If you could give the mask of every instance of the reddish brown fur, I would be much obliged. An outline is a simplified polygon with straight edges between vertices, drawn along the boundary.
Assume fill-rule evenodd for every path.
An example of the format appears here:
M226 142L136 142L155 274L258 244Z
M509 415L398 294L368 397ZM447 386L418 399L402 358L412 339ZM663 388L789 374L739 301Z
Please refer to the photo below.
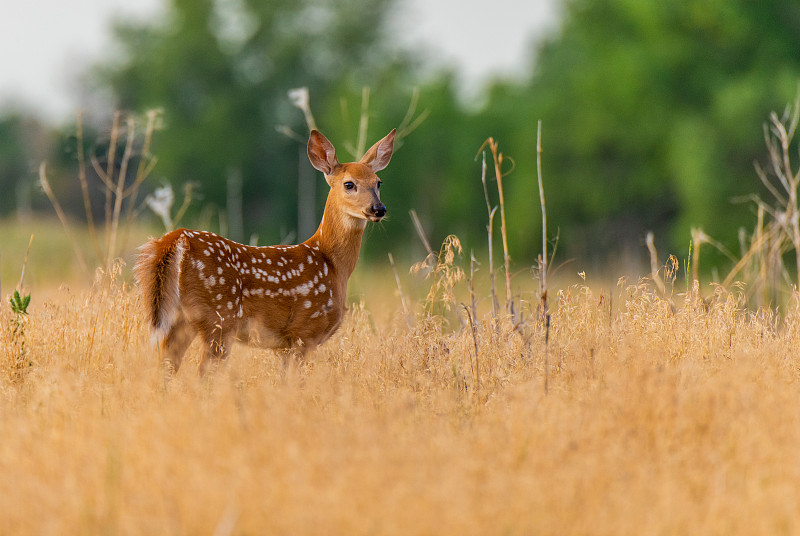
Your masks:
M379 221L385 212L378 195L379 180L375 173L387 165L391 156L394 131L373 146L359 163L338 164L332 145L315 130L309 140L309 156L314 166L324 172L331 188L320 227L311 238L299 245L258 247L242 245L209 232L180 229L143 244L134 272L148 306L151 324L160 342L165 361L175 370L179 368L184 352L198 333L206 344L200 371L207 367L211 359L226 357L234 340L242 340L272 348L293 349L300 354L326 341L340 325L344 314L347 283L357 261L366 220ZM347 183L353 183L353 188L346 188Z

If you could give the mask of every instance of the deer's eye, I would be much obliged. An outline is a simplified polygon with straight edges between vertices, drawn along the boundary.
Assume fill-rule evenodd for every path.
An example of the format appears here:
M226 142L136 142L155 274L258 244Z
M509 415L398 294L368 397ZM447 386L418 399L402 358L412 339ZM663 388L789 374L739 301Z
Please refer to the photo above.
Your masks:
M380 189L380 188L382 184L382 183L379 179L377 183L377 188Z
M344 182L344 188L347 190L353 190L355 187L355 183L351 181L348 181Z

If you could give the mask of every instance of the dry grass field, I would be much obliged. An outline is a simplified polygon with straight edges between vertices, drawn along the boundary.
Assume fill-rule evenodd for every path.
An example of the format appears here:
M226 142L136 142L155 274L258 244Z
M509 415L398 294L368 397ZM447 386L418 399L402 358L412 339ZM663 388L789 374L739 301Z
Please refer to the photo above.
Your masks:
M237 345L225 367L201 379L190 365L166 385L136 290L126 283L128 267L100 276L92 288L55 290L32 304L29 316L17 319L5 302L0 311L0 534L562 534L795 534L800 532L800 307L793 301L784 315L744 310L740 296L705 288L706 298L676 295L674 309L645 281L601 291L579 286L550 290L551 324L548 343L539 321L527 322L520 332L505 320L494 326L483 299L476 332L419 312L408 322L388 277L380 306L354 303L343 327L302 366L285 370L273 352ZM200 348L194 345L187 358L197 360Z

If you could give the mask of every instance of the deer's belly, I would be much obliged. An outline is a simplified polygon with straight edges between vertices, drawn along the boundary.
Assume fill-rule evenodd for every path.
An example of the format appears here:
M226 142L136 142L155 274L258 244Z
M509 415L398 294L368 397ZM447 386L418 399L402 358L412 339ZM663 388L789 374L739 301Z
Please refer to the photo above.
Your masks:
M274 349L283 348L287 348L291 346L291 342L284 334L277 331L256 320L247 320L239 330L237 336L239 340L258 347Z

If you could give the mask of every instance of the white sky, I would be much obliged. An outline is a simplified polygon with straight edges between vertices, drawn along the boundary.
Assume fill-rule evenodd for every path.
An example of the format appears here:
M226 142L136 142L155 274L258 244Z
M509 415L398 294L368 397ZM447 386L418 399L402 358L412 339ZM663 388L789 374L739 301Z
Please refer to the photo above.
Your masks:
M77 73L111 53L110 21L116 16L145 18L157 16L166 0L22 0L5 2L0 19L0 108L10 105L21 105L28 111L50 120L61 121L71 117L78 108ZM398 20L398 39L401 43L428 46L435 60L456 65L468 87L475 87L478 81L489 74L513 75L529 65L530 44L556 25L558 0L493 0L489 5L483 0L402 0L407 3L399 9L405 15Z

